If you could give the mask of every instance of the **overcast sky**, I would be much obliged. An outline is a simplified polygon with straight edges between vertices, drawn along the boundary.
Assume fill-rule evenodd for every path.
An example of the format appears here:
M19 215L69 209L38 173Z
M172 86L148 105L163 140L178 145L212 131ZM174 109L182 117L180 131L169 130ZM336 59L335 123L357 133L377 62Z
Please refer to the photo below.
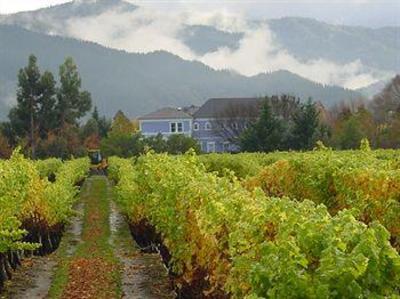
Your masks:
M385 26L400 25L400 0L394 0L312 0L260 0L256 1L250 0L211 0L207 1L201 0L186 0L174 1L160 0L156 1L142 0L128 0L139 5L167 9L193 9L197 10L218 9L224 9L229 11L242 12L252 18L262 19L265 18L275 18L287 16L296 16L311 17L334 24L357 25L377 27ZM62 0L0 0L0 13L9 13L26 10L31 10L70 1ZM81 1L95 1L93 0L78 0Z

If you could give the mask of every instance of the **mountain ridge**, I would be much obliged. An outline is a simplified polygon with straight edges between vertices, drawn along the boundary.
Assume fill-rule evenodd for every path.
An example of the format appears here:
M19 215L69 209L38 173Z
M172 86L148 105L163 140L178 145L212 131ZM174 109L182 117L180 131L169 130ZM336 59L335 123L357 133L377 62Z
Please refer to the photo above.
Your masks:
M359 93L338 87L328 87L313 82L291 73L284 71L247 77L228 71L217 71L197 61L186 61L177 56L167 52L161 51L145 54L131 53L104 47L95 43L33 32L16 26L6 25L0 25L0 38L4 43L0 52L0 86L3 81L3 90L0 90L0 100L3 104L3 120L6 114L4 107L5 99L15 94L16 79L18 69L26 65L29 54L37 55L42 70L48 69L58 75L57 67L62 63L66 56L72 56L77 63L83 80L84 87L93 93L94 104L98 106L100 111L110 117L120 109L126 112L131 118L167 105L177 106L194 105L200 105L208 98L217 97L254 96L281 93L291 93L304 99L311 97L329 105L341 100L359 97Z
M278 45L300 61L310 61L318 59L323 59L340 65L360 61L367 71L381 77L392 75L400 72L400 62L398 58L400 50L400 27L389 26L378 28L370 28L363 26L336 25L310 18L298 17L284 17L282 18L261 20L249 20L250 24L261 26L265 23L273 35ZM70 36L71 32L66 31L68 20L72 18L97 16L107 11L119 9L125 13L134 11L140 7L122 0L99 0L84 2L72 2L41 9L36 11L24 12L17 14L0 16L0 22L17 25L33 31L76 38L79 36ZM222 47L235 50L243 38L243 33L238 32L230 34L211 25L185 25L178 38L195 53L202 54L213 52ZM79 10L73 9L80 6ZM103 41L102 46L107 44Z

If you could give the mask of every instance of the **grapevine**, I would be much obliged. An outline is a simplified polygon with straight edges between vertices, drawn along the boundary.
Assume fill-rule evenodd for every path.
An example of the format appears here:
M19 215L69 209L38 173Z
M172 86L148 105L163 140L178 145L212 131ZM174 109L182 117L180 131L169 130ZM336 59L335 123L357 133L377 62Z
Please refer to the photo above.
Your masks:
M0 284L0 290L4 280L10 276L8 269L16 267L19 262L19 256L24 252L32 252L40 254L45 254L57 248L64 227L73 212L73 205L79 188L75 184L84 179L88 172L90 162L86 159L77 159L63 163L56 159L40 162L34 162L25 158L17 149L9 160L0 161ZM51 183L48 179L49 173L54 173L55 181Z
M361 298L398 296L400 283L400 257L389 241L390 235L386 229L376 221L372 221L367 225L355 219L353 211L345 209L332 215L322 201L318 203L308 200L296 201L284 196L278 197L267 196L258 188L250 190L243 187L243 181L236 178L233 172L225 171L224 175L208 171L201 161L192 153L177 157L149 153L135 161L110 158L110 173L117 181L117 200L129 219L135 237L142 246L158 247L173 276L177 290L194 298L210 297L215 298L287 298L292 297ZM358 162L362 165L367 162Z

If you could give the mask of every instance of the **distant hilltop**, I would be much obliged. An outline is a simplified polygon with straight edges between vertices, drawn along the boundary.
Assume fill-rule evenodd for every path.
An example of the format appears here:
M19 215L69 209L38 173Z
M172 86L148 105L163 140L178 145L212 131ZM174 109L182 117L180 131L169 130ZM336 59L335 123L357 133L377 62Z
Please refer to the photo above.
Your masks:
M231 31L212 21L190 22L180 15L174 18L143 10L137 6L121 0L101 0L70 2L34 11L0 16L0 37L2 42L0 78L0 118L4 118L15 97L16 78L18 69L26 64L27 57L31 54L37 55L41 66L57 73L58 62L71 55L79 66L85 87L93 94L93 98L100 111L112 116L119 109L123 109L131 118L165 106L199 105L210 97L248 97L288 93L304 99L311 97L327 106L345 100L373 96L396 73L400 73L400 49L399 28L395 27L375 29L332 25L307 18L287 18L268 20L264 22L244 20ZM175 25L167 22L172 19Z

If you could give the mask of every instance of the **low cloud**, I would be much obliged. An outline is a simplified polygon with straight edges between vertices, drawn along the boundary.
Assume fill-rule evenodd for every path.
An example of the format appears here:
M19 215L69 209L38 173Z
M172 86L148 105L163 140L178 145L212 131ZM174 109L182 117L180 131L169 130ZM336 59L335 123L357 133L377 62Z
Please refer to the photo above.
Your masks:
M74 18L68 20L64 29L66 34L73 37L96 42L106 46L131 52L146 53L158 50L165 50L188 60L195 60L200 61L215 69L228 69L247 76L279 70L287 70L314 81L329 85L337 85L352 89L363 87L382 79L381 74L365 68L359 60L344 64L337 64L333 62L321 59L301 61L279 45L267 24L256 24L247 22L242 15L225 10L211 11L190 11L172 12L160 11L150 8L141 7L131 12L127 12L117 9L103 13L94 17ZM237 49L222 47L215 51L201 55L197 54L184 43L181 38L181 32L189 25L203 25L212 26L222 31L244 33Z
M182 28L183 23L177 21L171 16L141 8L133 12L122 12L117 10L105 13L95 17L77 18L70 19L67 24L67 34L74 37L99 43L106 46L131 52L146 53L158 50L165 50L183 57L186 59L194 58L192 51L179 40L176 35Z
M227 48L222 48L215 52L207 54L199 58L202 62L211 66L217 69L231 69L239 72L245 75L250 76L265 72L281 70L287 70L319 83L325 84L336 85L354 89L372 84L379 79L371 73L365 72L362 63L358 60L344 65L340 65L322 59L318 59L302 62L297 59L286 50L282 48L274 41L274 37L265 25L261 28L248 31L240 43L240 47L235 50Z

